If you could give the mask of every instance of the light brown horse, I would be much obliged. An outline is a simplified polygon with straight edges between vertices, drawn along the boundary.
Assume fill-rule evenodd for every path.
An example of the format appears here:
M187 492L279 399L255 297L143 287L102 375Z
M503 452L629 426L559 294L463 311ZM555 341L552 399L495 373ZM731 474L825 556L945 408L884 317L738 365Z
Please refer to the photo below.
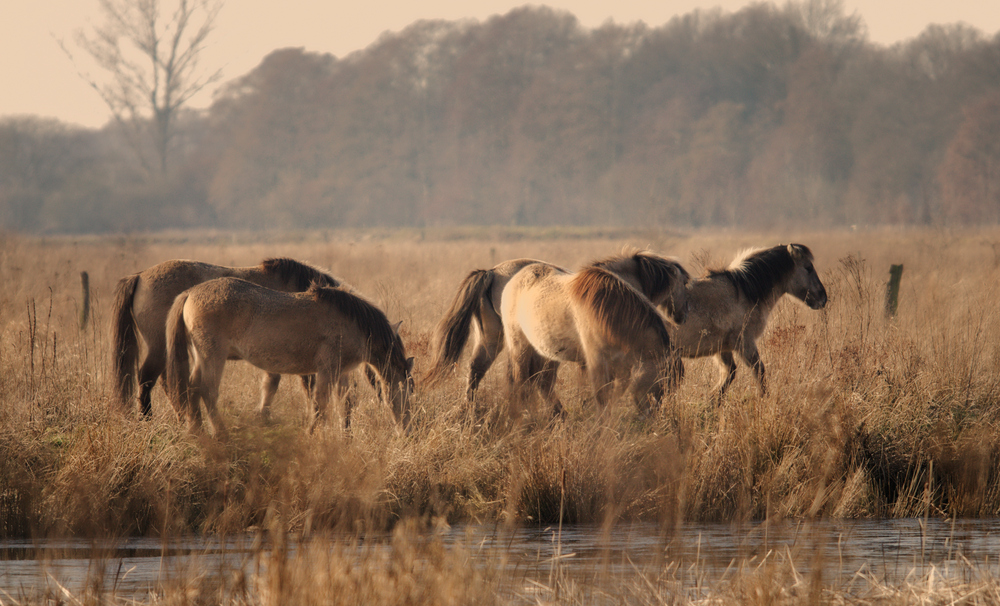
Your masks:
M827 304L827 293L813 265L813 254L805 245L791 244L764 249L749 249L738 255L726 269L711 271L703 278L692 280L689 285L691 308L685 324L670 328L674 344L683 357L693 358L714 355L720 368L720 377L715 397L719 403L737 374L733 353L752 369L762 395L766 393L765 369L755 343L763 331L771 311L783 295L790 294L813 309L821 309Z
M503 262L487 270L480 269L470 272L461 283L449 308L437 326L432 337L434 359L426 380L432 384L437 381L458 362L470 334L474 337L466 392L467 400L472 400L480 382L504 347L503 328L499 310L501 293L512 276L525 266L543 262L533 259L517 259ZM663 257L648 251L632 250L591 263L592 266L603 268L616 274L642 293L656 305L662 305L676 321L683 321L688 307L685 287L690 275L677 260Z
M166 326L167 342L166 389L179 416L186 416L190 427L195 430L201 426L201 401L205 407L217 435L225 436L225 425L217 409L219 387L227 359L241 359L271 374L315 375L312 427L325 418L332 391L336 390L339 403L343 395L341 376L364 363L372 367L384 383L383 400L388 400L398 422L407 427L410 415L408 401L412 387L412 358L408 359L401 339L382 311L366 300L343 289L313 285L304 293L286 293L272 290L238 278L219 278L195 286L178 295L169 312ZM349 407L343 414L345 426L350 421Z
M503 291L500 306L505 342L509 357L509 377L518 402L526 397L524 387L533 384L557 414L562 412L562 406L554 392L555 371L560 362L577 362L586 370L597 400L602 406L608 403L617 384L627 384L631 397L642 413L648 413L651 403L659 403L665 391L676 383L681 364L671 344L665 320L646 297L609 270L591 266L572 274L546 263L535 263L524 267L511 277Z
M236 277L279 291L298 292L307 290L312 283L332 287L341 286L340 281L319 269L289 258L270 258L253 267L228 267L187 260L166 261L120 280L116 290L112 313L113 368L117 400L123 409L130 408L138 382L140 410L145 417L151 416L151 392L157 380L164 371L166 362L165 329L167 314L176 296L185 290L203 282L222 277ZM261 415L268 416L270 402L279 385L280 375L273 374L265 377L262 386Z

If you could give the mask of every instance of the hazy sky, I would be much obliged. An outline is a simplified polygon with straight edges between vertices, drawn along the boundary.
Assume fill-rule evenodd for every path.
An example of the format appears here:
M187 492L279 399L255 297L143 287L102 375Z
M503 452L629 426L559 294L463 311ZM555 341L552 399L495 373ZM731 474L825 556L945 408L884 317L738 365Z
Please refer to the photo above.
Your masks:
M358 0L333 2L321 0L229 0L221 12L203 59L203 66L222 66L224 81L239 76L253 68L273 49L294 46L341 56L370 45L385 31L395 32L422 18L455 20L464 18L483 19L525 4L514 0ZM75 31L102 22L97 0L6 0L0 21L0 115L35 114L89 126L101 126L110 115L97 94L84 83L57 43L58 38L71 42ZM1000 1L986 0L844 0L847 12L857 11L868 26L870 40L885 45L919 35L928 24L965 22L991 35L1000 29ZM719 7L732 13L749 3L745 0L556 0L543 4L575 14L584 27L595 27L610 19L622 24L641 20L651 26L660 26L672 17L697 9ZM193 107L206 107L212 99L208 93L192 101Z

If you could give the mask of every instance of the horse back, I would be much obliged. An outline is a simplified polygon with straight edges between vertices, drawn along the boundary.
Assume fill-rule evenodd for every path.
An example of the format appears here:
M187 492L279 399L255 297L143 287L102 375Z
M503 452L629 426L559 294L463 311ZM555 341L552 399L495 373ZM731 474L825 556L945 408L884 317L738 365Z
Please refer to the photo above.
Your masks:
M524 268L530 265L548 266L555 267L548 263L534 259L528 258L520 258L506 261L499 263L490 270L492 277L492 281L488 292L489 304L493 311L498 315L502 312L500 309L503 291L512 278L516 275Z
M132 309L139 332L150 348L157 348L162 340L168 312L175 298L184 291L206 281L227 275L230 268L201 262L185 260L172 260L158 264L139 273L133 301Z
M348 314L325 302L317 300L311 293L288 293L274 290L239 278L226 277L202 283L185 292L184 320L191 334L191 341L207 356L225 356L230 359L241 359L268 372L284 374L313 374L324 368L338 368L345 371L359 364L365 357L370 346L370 338Z

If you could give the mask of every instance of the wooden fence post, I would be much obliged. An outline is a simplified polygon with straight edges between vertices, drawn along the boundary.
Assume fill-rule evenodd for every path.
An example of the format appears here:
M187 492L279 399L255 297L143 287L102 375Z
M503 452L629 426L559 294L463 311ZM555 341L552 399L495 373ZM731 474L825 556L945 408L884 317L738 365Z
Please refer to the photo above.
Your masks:
M903 269L903 264L894 265L890 266L890 278L886 288L886 314L890 317L895 317L898 309L898 299L901 280Z
M79 323L80 331L85 330L89 322L90 304L89 276L86 271L81 271L82 295L82 304L80 314Z

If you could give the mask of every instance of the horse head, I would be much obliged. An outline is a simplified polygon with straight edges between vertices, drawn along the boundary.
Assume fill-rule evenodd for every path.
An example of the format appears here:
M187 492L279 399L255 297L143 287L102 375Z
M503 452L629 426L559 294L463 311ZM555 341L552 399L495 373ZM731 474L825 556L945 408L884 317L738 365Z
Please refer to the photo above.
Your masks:
M690 278L689 273L678 263L674 263L671 268L672 273L676 273L671 283L670 294L665 301L664 305L670 317L678 324L684 323L688 315L690 308L690 302L688 285Z
M788 284L788 292L801 300L811 308L817 310L824 308L828 300L826 291L813 264L813 256L808 247L800 244L788 244L787 249L795 265Z
M406 429L410 421L410 398L414 390L415 383L412 373L414 362L414 357L406 357L404 346L398 332L401 321L392 326L393 337L392 350L389 354L381 371L382 376L388 392L386 397L391 406L397 421Z

